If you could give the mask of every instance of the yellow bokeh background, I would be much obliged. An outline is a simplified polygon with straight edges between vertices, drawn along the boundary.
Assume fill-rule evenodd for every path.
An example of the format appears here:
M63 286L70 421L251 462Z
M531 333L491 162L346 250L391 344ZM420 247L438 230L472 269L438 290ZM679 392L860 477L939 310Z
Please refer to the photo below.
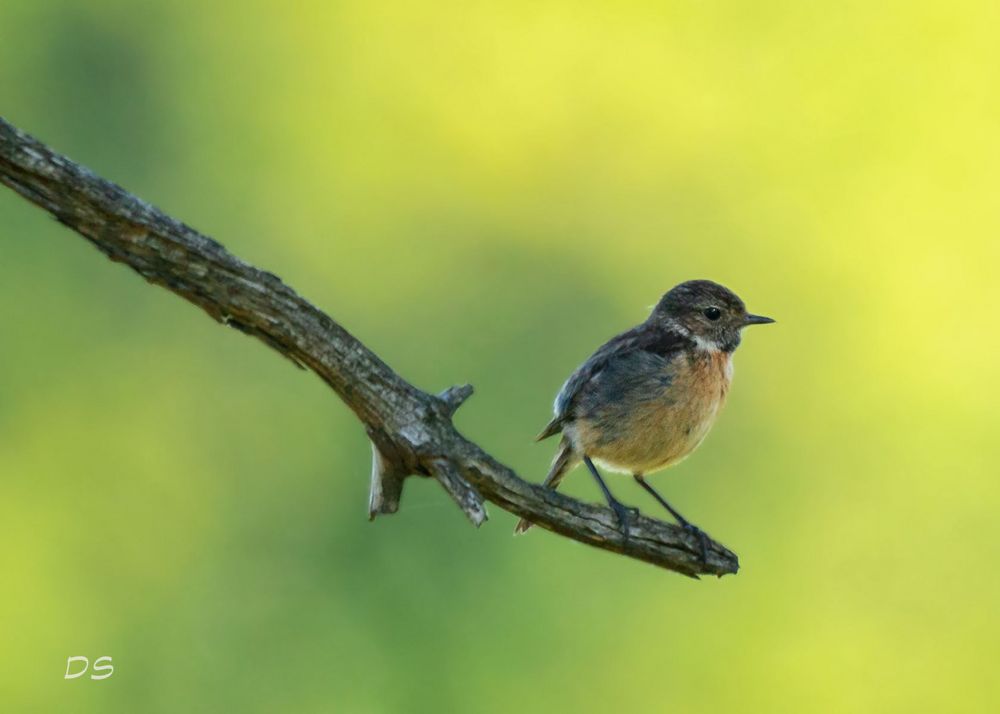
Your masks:
M470 381L478 391L456 417L461 430L531 480L541 480L554 447L532 442L564 377L605 338L641 320L662 292L688 277L720 280L779 324L747 332L729 405L700 452L654 481L693 520L741 555L739 576L696 582L541 532L513 540L513 517L493 506L489 523L475 532L433 482L409 482L400 514L367 523L368 447L359 423L318 380L117 265L8 190L0 191L0 708L6 711L572 712L606 710L697 712L988 712L996 706L1000 631L997 324L994 278L1000 261L1000 6L990 2L386 2L272 2L5 0L0 4L0 113L23 129L224 243L234 253L278 274L367 343L404 376L428 391ZM63 680L67 656L112 656L117 671L108 681ZM586 500L601 498L585 473L572 474L565 489ZM631 482L611 481L622 500L656 511Z

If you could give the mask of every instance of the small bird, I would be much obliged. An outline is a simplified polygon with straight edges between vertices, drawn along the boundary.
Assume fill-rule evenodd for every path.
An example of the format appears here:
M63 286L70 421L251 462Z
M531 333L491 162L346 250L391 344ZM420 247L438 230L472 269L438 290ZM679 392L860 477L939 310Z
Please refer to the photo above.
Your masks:
M595 461L610 470L629 474L667 510L682 527L700 538L703 561L707 554L707 536L678 512L644 479L647 475L682 461L700 445L715 421L727 397L733 374L732 355L740 343L742 329L749 325L773 323L774 319L748 313L742 300L730 290L709 280L691 280L675 286L661 298L645 322L607 341L568 378L555 400L554 417L536 439L540 441L561 432L560 445L543 486L555 489L566 474L582 461L593 476L627 537L629 510L613 496L596 468ZM524 533L533 523L523 519L517 525L514 533Z

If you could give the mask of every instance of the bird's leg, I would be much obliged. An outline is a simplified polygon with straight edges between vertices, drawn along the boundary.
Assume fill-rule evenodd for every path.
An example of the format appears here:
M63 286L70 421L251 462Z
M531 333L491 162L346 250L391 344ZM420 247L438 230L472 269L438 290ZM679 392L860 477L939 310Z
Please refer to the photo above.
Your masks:
M629 520L629 509L616 499L611 493L592 461L589 457L584 456L583 460L604 494L609 506L614 512L618 520L619 528L626 539L628 538Z
M634 479L663 506L665 507L684 529L698 537L699 541L701 558L703 563L707 561L708 539L706 534L699 528L691 523L686 519L676 510L650 485L645 480L641 474L634 474Z

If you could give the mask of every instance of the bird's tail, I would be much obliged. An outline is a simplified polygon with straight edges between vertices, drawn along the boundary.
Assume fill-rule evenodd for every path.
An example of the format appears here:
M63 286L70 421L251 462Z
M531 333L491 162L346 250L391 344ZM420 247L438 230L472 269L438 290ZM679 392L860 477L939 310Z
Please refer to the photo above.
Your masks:
M548 474L542 485L555 490L565 474L579 463L580 459L573 449L569 442L564 436L561 441L559 449L553 461ZM514 531L515 535L522 534L532 527L533 523L525 519L521 519L517 524Z

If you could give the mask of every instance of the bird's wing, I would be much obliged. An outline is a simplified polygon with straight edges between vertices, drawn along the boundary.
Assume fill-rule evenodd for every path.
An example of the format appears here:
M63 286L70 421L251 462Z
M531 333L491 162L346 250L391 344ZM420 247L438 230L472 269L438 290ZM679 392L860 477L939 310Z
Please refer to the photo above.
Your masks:
M541 440L560 432L563 426L573 419L573 409L583 388L602 372L613 361L639 351L649 352L664 358L668 358L690 345L692 340L679 332L654 328L646 322L614 337L603 345L570 376L558 394L555 404L555 416L536 439Z

